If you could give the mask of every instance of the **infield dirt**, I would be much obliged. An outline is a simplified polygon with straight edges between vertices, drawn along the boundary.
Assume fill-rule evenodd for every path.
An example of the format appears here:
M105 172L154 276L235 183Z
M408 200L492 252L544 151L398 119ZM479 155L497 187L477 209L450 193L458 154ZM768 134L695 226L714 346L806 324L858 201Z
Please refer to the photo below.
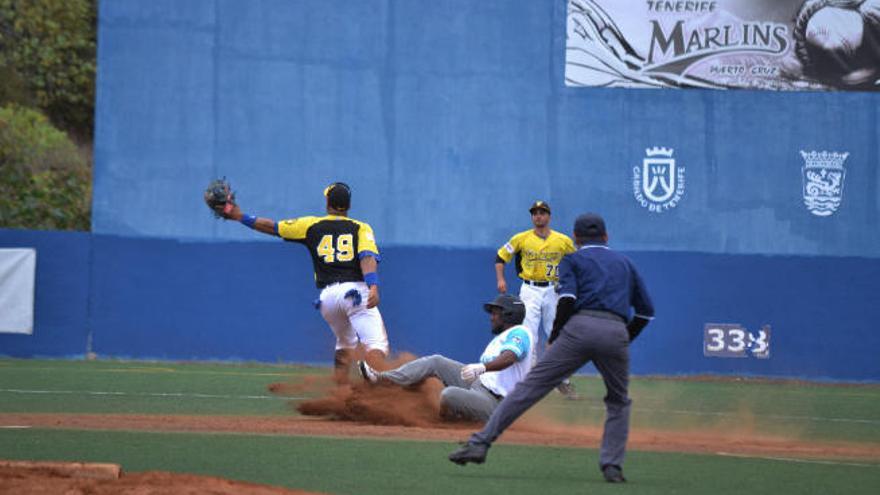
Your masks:
M160 495L172 493L176 495L321 495L316 493L252 483L235 481L214 477L153 471L127 474L122 472L118 478L108 479L97 479L79 476L72 470L58 470L57 466L63 463L54 463L56 467L47 467L35 462L32 466L0 466L0 493L20 495L40 495L53 494L76 495Z

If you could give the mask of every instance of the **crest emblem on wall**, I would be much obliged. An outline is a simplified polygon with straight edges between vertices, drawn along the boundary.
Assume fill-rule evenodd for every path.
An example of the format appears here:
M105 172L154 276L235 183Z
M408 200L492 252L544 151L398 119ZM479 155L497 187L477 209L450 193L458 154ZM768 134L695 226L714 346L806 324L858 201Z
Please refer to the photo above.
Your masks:
M675 207L683 196L685 184L684 178L685 168L677 165L676 161L673 157L674 149L661 147L646 148L646 156L643 160L642 166L633 168L633 194L639 204L653 212L661 212Z
M806 207L814 215L824 217L832 215L839 207L843 198L844 183L846 171L844 167L844 163L848 156L848 152L843 153L823 151L819 152L815 151L806 152L802 150L800 152L805 161L802 171L803 177L803 196Z

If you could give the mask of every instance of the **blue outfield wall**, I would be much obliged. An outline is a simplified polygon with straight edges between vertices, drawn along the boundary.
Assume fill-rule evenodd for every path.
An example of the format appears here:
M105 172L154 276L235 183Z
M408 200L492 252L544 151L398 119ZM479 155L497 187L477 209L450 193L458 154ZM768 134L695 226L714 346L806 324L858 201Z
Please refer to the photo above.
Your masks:
M86 352L88 333L88 315L90 291L91 235L87 233L71 232L52 232L0 229L0 248L30 247L37 251L36 264L34 306L34 331L32 335L10 334L0 333L0 355L20 357L43 356L83 356Z
M36 247L38 254L34 336L0 335L0 355L19 357L43 356L82 357L86 352L91 331L94 351L101 357L174 360L248 360L268 362L329 363L332 359L333 336L311 303L317 295L307 253L300 245L278 242L190 242L70 233L0 230L1 247ZM631 256L641 270L657 306L658 316L632 346L632 369L635 374L721 374L880 382L880 362L875 355L880 339L873 322L873 311L880 302L876 291L880 260L863 258L764 256L691 253L633 252ZM394 350L423 354L440 353L465 362L475 360L489 337L488 322L480 304L494 295L493 252L488 249L390 247L383 250L381 307ZM753 333L765 324L772 327L770 358L710 358L703 356L703 328L705 323L740 323Z
M633 370L638 373L719 373L880 381L880 361L872 356L878 340L869 316L878 305L880 238L880 102L879 93L590 89L564 86L567 1L499 0L374 1L338 0L117 0L99 3L92 236L70 237L74 247L57 255L78 268L52 274L38 291L68 283L87 301L38 301L39 311L81 322L77 333L39 324L34 338L0 337L0 354L81 355L88 334L98 355L169 359L250 359L268 361L329 362L332 337L311 303L315 296L307 253L235 225L215 221L203 206L201 192L210 179L228 175L246 212L276 219L319 213L324 207L321 191L330 181L343 180L354 187L352 216L371 222L383 251L383 309L394 348L422 354L438 352L466 361L474 359L488 336L479 303L493 295L493 251L516 231L529 228L527 205L540 198L554 205L553 228L568 232L577 214L596 210L606 217L614 245L639 261L658 304L658 319L633 347ZM704 358L705 323L740 323L752 332L771 326L771 358ZM674 148L675 181L683 196L658 213L647 208L645 181L652 147ZM809 159L841 171L834 212L822 217L808 208ZM3 233L0 239L30 236L45 243L48 257L59 247L38 233ZM33 343L51 331L51 346Z
M225 228L204 214L200 193L213 177L228 176L247 212L277 219L321 211L323 187L338 179L354 187L353 215L370 222L383 245L426 245L456 248L496 248L528 219L526 207L538 198L554 206L554 223L568 230L577 214L590 210L603 212L619 247L629 250L820 256L880 256L880 93L602 89L564 86L567 0L251 0L114 0L99 3L99 26L93 230L100 234L230 241L252 239L246 230ZM642 206L633 187L634 176L653 147L673 148L676 167L684 171L682 197L675 207L657 214ZM813 216L805 205L804 151L846 153L839 209L830 217Z

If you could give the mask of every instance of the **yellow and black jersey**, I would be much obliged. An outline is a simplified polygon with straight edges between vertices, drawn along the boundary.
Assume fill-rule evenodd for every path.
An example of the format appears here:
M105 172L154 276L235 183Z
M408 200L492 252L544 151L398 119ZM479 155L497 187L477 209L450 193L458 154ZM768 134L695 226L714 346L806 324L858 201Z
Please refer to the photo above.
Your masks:
M558 280L558 264L565 255L575 252L574 244L568 236L552 230L546 239L541 238L532 230L528 230L516 234L504 245L497 251L497 256L507 264L515 255L518 276L523 279L538 282L554 282Z
M347 217L330 215L322 217L309 216L279 221L277 227L278 235L283 239L304 244L308 249L313 261L316 283L319 289L338 282L363 281L363 276L360 266L360 259L367 255L372 255L379 261L379 252L371 227L367 224Z

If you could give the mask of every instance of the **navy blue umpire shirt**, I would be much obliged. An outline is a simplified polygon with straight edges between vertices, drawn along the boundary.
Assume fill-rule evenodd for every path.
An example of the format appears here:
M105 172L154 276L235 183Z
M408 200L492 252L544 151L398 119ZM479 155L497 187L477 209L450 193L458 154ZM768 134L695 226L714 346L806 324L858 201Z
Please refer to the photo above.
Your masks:
M575 252L564 257L559 264L559 277L558 292L561 298L576 298L575 310L594 310L611 312L620 316L628 322L631 318L630 307L635 309L634 315L649 321L654 317L654 307L643 281L632 263L627 257L612 250L603 244L588 244L581 247Z

